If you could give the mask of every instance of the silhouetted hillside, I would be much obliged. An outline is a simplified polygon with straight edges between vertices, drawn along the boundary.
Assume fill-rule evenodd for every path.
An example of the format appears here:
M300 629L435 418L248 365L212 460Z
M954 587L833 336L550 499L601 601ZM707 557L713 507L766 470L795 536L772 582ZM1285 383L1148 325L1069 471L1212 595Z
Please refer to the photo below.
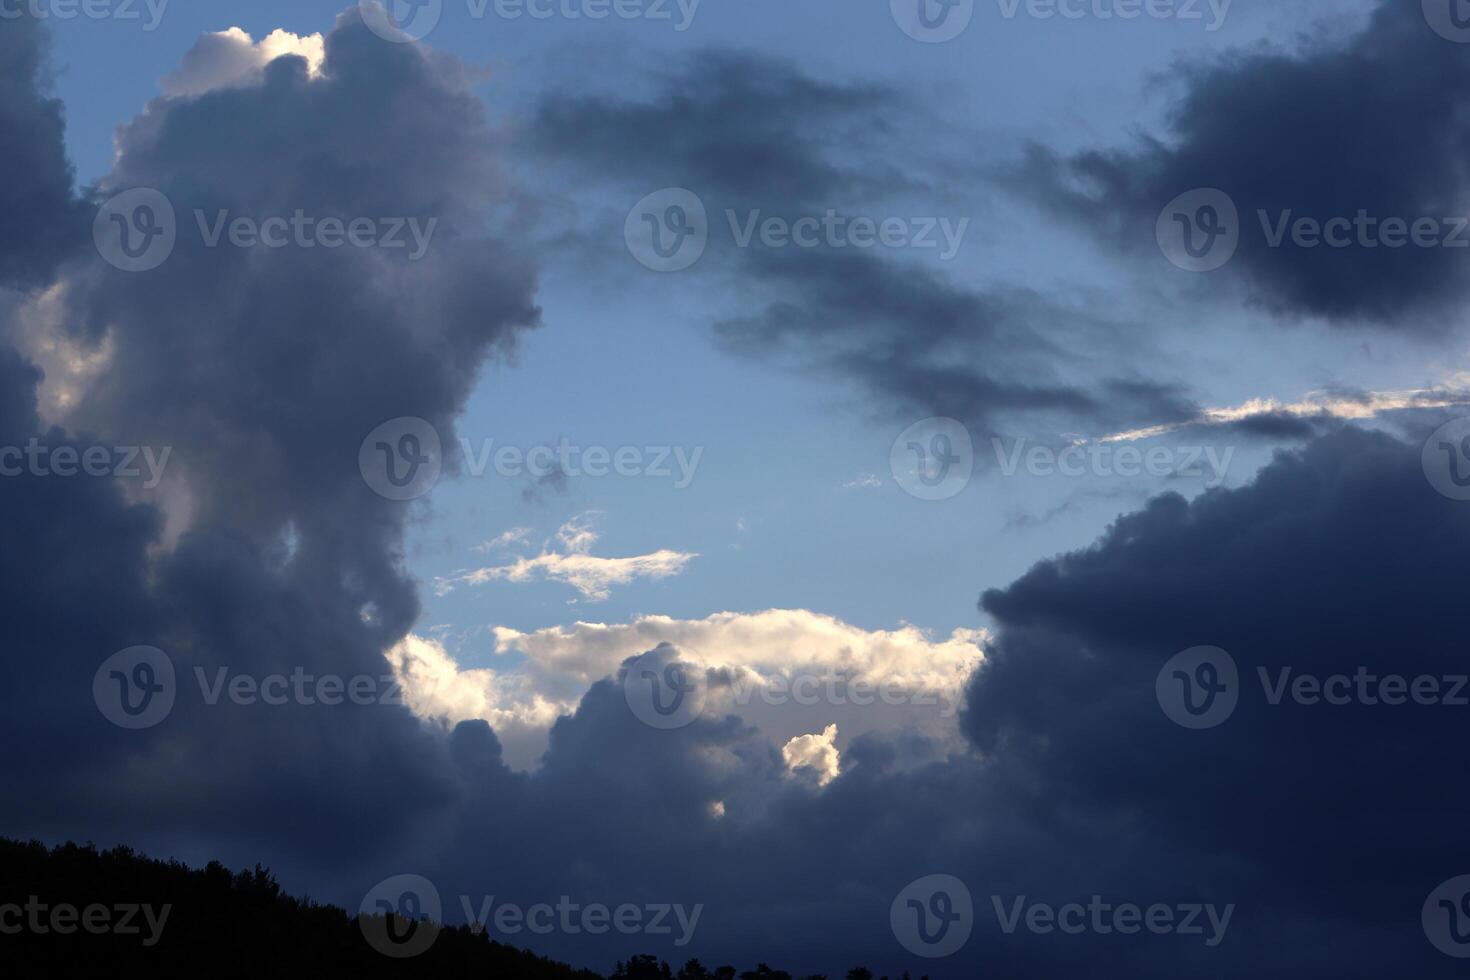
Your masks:
M71 843L54 848L0 839L0 959L10 976L45 976L55 967L105 968L109 973L124 965L171 974L254 976L338 976L511 977L535 980L600 980L596 976L472 934L467 927L441 929L430 949L411 959L395 960L376 952L366 941L355 917L340 908L286 895L265 868L233 873L215 861L202 869L146 858L125 847L104 851ZM74 907L77 913L56 915L61 906ZM150 905L129 915L126 909Z
M604 980L599 976L494 941L463 926L440 928L428 950L410 958L394 959L373 949L356 917L340 908L285 895L271 873L260 866L236 874L215 861L198 870L175 861L152 860L125 847L103 851L70 843L49 850L39 842L24 843L0 838L0 962L8 976L29 977L93 969L109 973L129 967L145 976L485 977L512 980ZM618 963L611 980L793 980L791 975L763 965L742 973L727 965L710 971L693 959L677 970L649 955ZM866 969L849 971L849 980L872 980ZM399 929L416 927L399 919Z

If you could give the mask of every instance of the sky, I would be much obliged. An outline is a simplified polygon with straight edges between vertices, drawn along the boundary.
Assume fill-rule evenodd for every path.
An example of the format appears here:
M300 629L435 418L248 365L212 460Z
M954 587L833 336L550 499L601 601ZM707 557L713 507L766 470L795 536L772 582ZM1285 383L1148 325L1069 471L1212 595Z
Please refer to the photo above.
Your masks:
M591 184L584 173L553 183L535 177L564 158L550 147L543 156L508 154L527 208L541 212L538 228L520 231L542 259L544 329L522 338L515 365L489 365L462 418L460 434L476 448L557 444L703 449L692 477L583 478L528 505L515 478L471 477L446 486L427 503L433 514L410 535L411 569L426 582L483 564L471 547L523 526L537 545L578 514L596 512L606 555L643 554L666 548L700 555L676 581L634 582L591 610L599 622L655 612L686 617L793 606L826 612L872 630L907 622L943 632L988 625L974 603L977 586L1002 585L1044 555L1091 540L1116 515L1166 486L1164 480L998 481L983 473L963 495L937 506L916 505L885 472L894 438L927 415L880 403L842 378L823 378L732 358L701 328L743 308L744 296L720 296L629 265L614 220L662 183L636 171ZM685 71L696 91L707 51L753 51L811 77L881 84L912 97L893 121L911 129L899 143L827 147L857 165L932 166L951 177L938 195L919 189L874 213L968 221L959 251L947 261L915 248L918 263L966 284L1033 288L1106 311L1125 329L1156 312L1080 291L1114 290L1105 253L976 179L1025 138L1067 147L1111 140L1158 113L1156 73L1228 48L1291 39L1305 30L1344 31L1353 20L1341 4L1234 4L1221 19L1201 5L1201 21L1005 18L1003 6L982 4L971 29L949 44L917 44L878 3L833 17L816 6L700 3L688 19L671 5L668 18L586 19L476 16L468 3L448 3L427 42L489 73L474 89L510 134L534 125L535 101L552 91L618 100L665 70ZM57 93L67 105L67 147L84 184L106 173L116 124L136 113L201 33L238 26L258 39L279 28L305 36L322 30L338 12L333 4L292 3L227 10L203 4L167 11L156 30L117 45L119 23L76 21L56 36ZM1293 401L1329 385L1427 387L1445 380L1436 351L1340 352L1340 342L1305 328L1287 341L1302 345L1291 365L1234 365L1232 337L1257 329L1256 317L1212 309L1214 324L1156 351L1158 367L1202 404L1238 404L1257 397ZM586 616L574 591L531 583L426 597L426 623L482 632L459 648L478 665L491 655L484 627L543 628ZM590 278L587 254L556 247L574 229L610 270ZM1241 483L1263 459L1258 452L1229 475ZM834 196L817 211L862 207ZM893 588L893 563L905 569L906 588Z
M448 920L472 918L465 896L701 905L693 936L597 936L565 929L507 940L602 971L634 952L836 974L855 964L941 976L1079 977L1101 955L1126 976L1381 976L1392 965L1439 977L1469 954L1429 894L1467 870L1454 823L1463 798L1442 746L1460 731L1451 698L1393 707L1358 683L1343 704L1312 702L1312 680L1393 672L1455 686L1470 384L1464 361L1468 32L1458 0L896 0L864 4L631 0L104 3L74 18L61 0L0 4L0 146L12 162L0 192L0 456L13 683L4 729L36 750L10 762L0 835L129 843L162 856L271 865L286 885L354 908L407 873L433 885ZM1002 910L1090 900L1201 908L1204 936L1176 928L1047 930ZM276 705L250 693L295 675L365 680L376 695L332 706L295 688ZM106 449L106 473L71 479L22 450Z

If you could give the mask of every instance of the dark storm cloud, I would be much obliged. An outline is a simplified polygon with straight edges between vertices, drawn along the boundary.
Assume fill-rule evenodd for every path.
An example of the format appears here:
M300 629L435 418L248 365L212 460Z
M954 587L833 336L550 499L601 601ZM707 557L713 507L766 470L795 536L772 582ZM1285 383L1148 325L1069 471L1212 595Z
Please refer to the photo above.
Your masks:
M14 281L35 282L46 277L68 242L75 241L87 226L83 210L73 198L73 173L62 144L63 120L61 102L49 95L49 78L42 51L44 30L34 19L7 20L0 32L0 159L7 161L0 182L0 210L6 232L0 251L0 286Z
M816 78L784 61L718 50L688 58L629 96L557 94L544 98L528 125L527 137L549 162L626 198L626 206L659 187L684 187L699 195L710 216L710 253L690 276L714 268L726 270L735 286L731 305L745 311L717 321L716 334L738 353L858 382L887 415L950 415L984 432L1120 428L1190 419L1197 409L1175 383L1139 377L1118 364L1118 352L1139 343L1139 325L1109 320L1063 299L1006 287L974 287L938 262L939 248L766 247L757 236L747 248L736 248L730 219L823 217L830 208L843 218L923 217L968 223L958 237L983 235L973 201L946 191L955 161L943 145L917 135L922 123L934 121L918 100L890 87ZM603 237L598 244L614 241L619 270L628 262L619 238Z
M387 44L364 28L353 10L330 33L322 78L309 79L304 59L272 62L257 83L192 97L159 99L119 133L119 158L94 200L140 186L167 194L178 215L178 245L163 265L143 274L119 271L100 260L85 221L61 270L61 323L77 341L105 352L106 366L66 415L69 430L40 431L35 420L36 372L12 354L5 368L5 401L21 410L11 443L96 440L172 449L168 480L155 492L124 490L111 481L28 476L0 479L5 512L27 515L5 525L7 651L16 668L4 722L11 744L33 745L4 801L9 832L157 841L175 853L264 851L301 868L382 845L418 813L445 806L459 788L444 744L400 706L206 705L193 674L304 674L380 678L391 673L381 652L405 633L420 608L400 555L406 506L374 496L357 468L358 446L375 425L401 415L429 419L452 445L453 422L485 358L512 345L516 328L537 322L532 271L476 224L500 194L496 141L460 67L415 47ZM439 220L429 251L415 263L401 250L206 247L194 210L255 218L293 215ZM181 690L173 714L155 729L129 733L108 725L91 702L91 675L110 653L137 644L157 645L173 657ZM14 186L48 187L65 178L59 128L45 131L49 143L20 158ZM34 45L6 65L8 84L23 90L42 56ZM54 220L76 207L66 199L53 202ZM165 538L165 513L185 532ZM27 200L24 219L45 201Z
M1186 500L1169 494L1124 517L1094 546L1042 562L1010 587L984 594L999 631L986 663L972 680L963 725L973 752L900 735L860 737L843 752L842 775L821 791L782 776L777 747L735 718L705 717L683 729L656 732L633 719L617 682L598 682L555 730L542 769L526 777L509 773L486 726L468 722L455 732L461 758L496 795L460 812L463 823L421 858L446 890L530 902L570 890L602 900L700 902L706 906L696 943L682 951L643 936L662 955L745 963L753 950L779 949L786 969L837 972L856 962L940 978L997 975L1032 980L1109 975L1155 980L1184 976L1451 976L1454 962L1430 947L1419 921L1424 898L1470 859L1459 839L1463 770L1452 751L1464 706L1269 703L1256 671L1319 675L1463 676L1460 557L1470 544L1461 504L1438 495L1425 479L1419 444L1346 427L1274 460L1251 485ZM1202 936L1005 933L993 902L1088 903L1095 894L1111 904L1206 903L1235 906L1222 942L1210 947ZM888 904L908 881L938 872L966 881L976 901L975 935L954 957L919 964L889 938ZM1157 675L1174 653L1208 643L1234 655L1243 681L1237 712L1216 729L1189 731L1168 720L1154 693ZM592 937L551 935L541 945L578 958L606 956ZM706 808L716 799L726 804L718 820Z
M1469 282L1466 247L1360 246L1354 229L1348 247L1294 245L1289 232L1281 247L1270 247L1259 211L1274 234L1284 215L1324 222L1338 218L1432 219L1462 243L1470 243L1464 224L1470 179L1465 163L1470 137L1470 46L1451 42L1431 29L1418 0L1384 0L1363 30L1346 41L1308 40L1296 51L1249 49L1179 68L1172 75L1183 91L1169 108L1169 133L1141 138L1133 146L1094 149L1068 155L1035 145L1013 181L1064 216L1082 222L1107 241L1162 263L1154 238L1155 220L1176 196L1198 188L1217 188L1229 194L1240 213L1241 244L1231 264L1211 277L1239 276L1252 300L1277 313L1345 321L1369 320L1406 330L1416 321L1404 314L1428 314L1432 323L1465 299Z
M1256 670L1300 674L1464 675L1458 567L1470 540L1461 505L1438 495L1425 480L1418 444L1346 428L1274 460L1253 484L1187 501L1170 494L1123 518L1093 547L1041 563L1011 586L983 597L1001 632L972 684L963 723L976 752L949 755L896 738L861 738L844 753L842 775L822 792L780 778L773 747L733 720L706 719L680 731L653 732L632 720L616 684L598 684L557 728L543 769L519 782L518 803L465 830L454 847L455 882L495 881L505 895L557 890L538 881L573 881L678 901L707 903L697 955L741 961L742 950L780 948L790 968L831 970L857 961L936 976L1089 977L1106 961L1109 974L1146 979L1190 976L1450 976L1453 962L1430 947L1419 922L1425 896L1470 860L1459 839L1463 768L1450 751L1464 724L1454 705L1269 705ZM1024 895L1032 902L1207 903L1236 906L1224 941L1215 947L1187 936L1043 935L1001 930L991 903ZM939 871L965 879L977 900L976 936L954 958L918 965L887 939L887 903L908 880ZM1167 719L1154 694L1158 672L1174 653L1203 643L1224 647L1239 663L1243 693L1235 714L1215 730L1187 731ZM514 854L476 847L483 833L521 841ZM571 813L587 796L608 801L592 820ZM702 808L712 798L727 801L726 817L713 821ZM585 948L586 939L551 938L571 951Z
M1188 972L1234 976L1264 941L1296 958L1276 962L1280 975L1377 975L1411 967L1415 975L1446 975L1448 962L1428 945L1420 928L1419 907L1434 885L1460 872L1467 856L1450 814L1465 807L1461 763L1433 748L1457 737L1463 709L1445 705L1269 706L1257 672L1306 674L1463 675L1466 658L1454 598L1465 588L1458 556L1470 542L1463 506L1437 494L1424 478L1418 446L1348 428L1279 458L1245 489L1212 492L1190 503L1169 495L1120 520L1095 547L1037 565L1011 587L986 593L982 603L1001 625L1000 639L973 683L965 723L979 750L996 760L996 779L1043 801L1050 816L1117 834L1115 845L1133 861L1137 892L1165 860L1177 862L1169 888L1227 895L1239 904L1241 943L1200 958ZM1234 655L1241 672L1241 705L1220 728L1190 733L1168 722L1155 700L1154 679L1172 654L1197 645L1218 645ZM1079 865L1074 887L1090 891L1101 876Z

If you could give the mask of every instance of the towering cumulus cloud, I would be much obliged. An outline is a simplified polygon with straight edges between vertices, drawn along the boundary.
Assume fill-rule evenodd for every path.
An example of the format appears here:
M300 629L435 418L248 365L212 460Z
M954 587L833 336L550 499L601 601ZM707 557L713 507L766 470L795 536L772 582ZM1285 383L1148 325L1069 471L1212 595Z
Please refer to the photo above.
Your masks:
M34 419L38 376L12 348L5 355L6 444L81 442L170 453L158 487L120 493L109 480L0 480L6 511L28 516L5 524L6 619L16 701L2 723L30 752L21 763L35 775L5 795L14 831L89 835L82 814L107 814L104 837L270 841L267 853L313 858L402 834L413 812L446 800L454 791L441 745L421 735L407 708L377 704L336 709L206 703L196 679L279 673L379 678L390 673L381 652L402 636L419 612L415 589L401 568L400 544L407 506L373 494L358 471L358 445L380 422L405 415L426 419L450 441L455 418L486 356L512 346L517 328L536 324L533 273L484 225L486 213L507 192L496 167L498 146L462 67L415 47L384 44L348 12L327 39L319 74L294 55L271 61L253 81L155 101L119 133L117 163L95 192L96 204L141 187L164 194L176 217L176 243L162 265L145 272L122 271L98 257L86 222L73 221L56 108L36 92L38 35L7 26L3 42L20 53L6 62L5 140L28 149L10 158L5 224L75 232L56 280L12 299L9 335L28 347L70 343L100 362L76 389L59 427L42 432ZM111 652L138 644L157 646L172 658L182 691L168 723L121 738L89 702L92 673ZM297 213L434 229L426 250L312 246L291 232L287 248L235 248L228 228L236 219L293 221ZM74 383L58 368L44 388Z

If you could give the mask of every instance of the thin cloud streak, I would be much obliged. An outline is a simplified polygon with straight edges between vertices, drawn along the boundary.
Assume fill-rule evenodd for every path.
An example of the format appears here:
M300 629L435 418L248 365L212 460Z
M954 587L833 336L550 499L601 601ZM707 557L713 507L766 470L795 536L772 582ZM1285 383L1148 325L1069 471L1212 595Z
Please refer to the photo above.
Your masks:
M1389 412L1411 409L1443 409L1470 405L1470 375L1458 374L1453 382L1431 388L1349 394L1334 392L1311 392L1296 402L1283 402L1274 398L1256 398L1235 406L1203 409L1199 417L1188 421L1163 424L1116 433L1100 438L1101 443L1131 442L1153 438L1185 428L1229 425L1263 416L1283 416L1300 419L1328 418L1347 421L1367 421Z

